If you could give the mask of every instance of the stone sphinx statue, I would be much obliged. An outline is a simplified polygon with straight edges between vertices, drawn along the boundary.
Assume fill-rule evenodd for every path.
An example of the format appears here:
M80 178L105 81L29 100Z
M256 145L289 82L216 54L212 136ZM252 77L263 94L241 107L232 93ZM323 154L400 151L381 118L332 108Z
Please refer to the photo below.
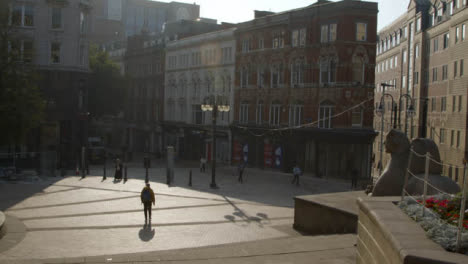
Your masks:
M391 155L391 159L382 174L378 179L372 191L372 196L397 196L401 195L402 190L404 183L405 176L408 165L411 172L418 177L424 179L425 161L425 157L419 157L413 153L411 165L407 163L410 153L410 148L420 155L425 155L428 151L433 159L437 162L430 161L428 182L435 187L427 186L427 194L437 194L441 191L448 193L455 193L460 192L459 186L449 178L441 175L442 167L436 162L440 163L440 155L436 144L430 139L419 138L414 140L410 143L405 134L397 130L391 130L386 137L385 146L385 151ZM409 174L408 183L406 189L409 194L414 195L419 195L423 193L424 183Z

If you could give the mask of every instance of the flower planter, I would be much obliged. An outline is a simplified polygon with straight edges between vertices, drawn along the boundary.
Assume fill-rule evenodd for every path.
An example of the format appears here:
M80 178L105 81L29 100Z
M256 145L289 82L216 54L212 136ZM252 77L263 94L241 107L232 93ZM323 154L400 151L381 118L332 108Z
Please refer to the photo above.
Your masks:
M357 263L381 264L392 263L406 263L404 264L429 263L445 264L454 263L468 263L468 257L461 254L453 253L445 251L442 247L429 239L422 228L395 205L395 202L399 201L399 197L366 198L358 198L357 202L359 207L358 224L357 255Z

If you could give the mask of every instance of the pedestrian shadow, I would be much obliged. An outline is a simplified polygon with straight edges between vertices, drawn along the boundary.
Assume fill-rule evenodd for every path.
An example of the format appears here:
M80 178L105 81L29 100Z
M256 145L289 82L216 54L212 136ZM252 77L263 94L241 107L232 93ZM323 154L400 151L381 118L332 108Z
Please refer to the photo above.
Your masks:
M151 227L151 223L147 224L145 223L141 230L140 228L139 235L139 237L142 241L147 242L153 239L155 235L155 229Z
M114 178L113 183L116 184L122 182L122 179L118 179Z

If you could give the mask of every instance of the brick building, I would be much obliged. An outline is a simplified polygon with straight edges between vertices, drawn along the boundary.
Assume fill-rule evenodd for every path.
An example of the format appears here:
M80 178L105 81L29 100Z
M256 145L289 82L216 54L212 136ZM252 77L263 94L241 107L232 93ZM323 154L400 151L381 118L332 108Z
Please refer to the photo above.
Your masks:
M468 90L468 82L464 68L465 62L468 52L468 44L466 40L466 25L468 25L468 12L466 0L443 1L425 0L411 0L407 12L379 32L377 48L375 105L378 106L382 96L383 88L380 84L385 83L395 87L386 87L385 94L389 94L394 98L395 104L393 112L390 96L385 96L384 135L393 127L406 131L409 138L426 137L433 139L438 146L443 162L453 166L444 166L444 175L448 176L457 181L461 179L462 171L451 167L462 166L463 160L466 156L466 122L467 115L466 98ZM416 112L415 117L406 116L406 110L412 102L406 103L406 93L410 96ZM375 141L374 150L377 165L380 159L380 135ZM375 116L374 121L375 129L381 131L381 117ZM382 163L384 167L388 161L389 156L384 153ZM395 121L395 113L401 117Z
M344 0L337 2L321 1L306 7L275 14L264 12L257 12L254 20L238 24L236 35L237 47L236 58L234 136L233 149L233 161L247 159L250 166L265 167L274 167L289 172L296 161L306 172L325 177L346 177L353 168L357 168L364 179L370 176L370 163L372 151L372 143L376 133L372 130L375 53L377 14L377 3ZM284 129L305 125L309 125L294 129ZM276 128L283 129L279 131L271 130Z

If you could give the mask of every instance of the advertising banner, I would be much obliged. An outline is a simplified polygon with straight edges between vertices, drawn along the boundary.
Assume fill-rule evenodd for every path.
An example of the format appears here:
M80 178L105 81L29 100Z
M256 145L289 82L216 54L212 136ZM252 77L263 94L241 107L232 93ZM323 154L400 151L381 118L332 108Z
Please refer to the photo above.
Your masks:
M281 152L283 152L281 146L277 146L275 149L274 153L275 157L275 168L281 168L282 166L283 153Z
M264 144L264 167L267 168L272 168L273 166L273 146L270 144Z
M233 154L232 152L233 161L236 163L240 163L240 162L242 158L242 146L238 141L234 141L233 144Z

